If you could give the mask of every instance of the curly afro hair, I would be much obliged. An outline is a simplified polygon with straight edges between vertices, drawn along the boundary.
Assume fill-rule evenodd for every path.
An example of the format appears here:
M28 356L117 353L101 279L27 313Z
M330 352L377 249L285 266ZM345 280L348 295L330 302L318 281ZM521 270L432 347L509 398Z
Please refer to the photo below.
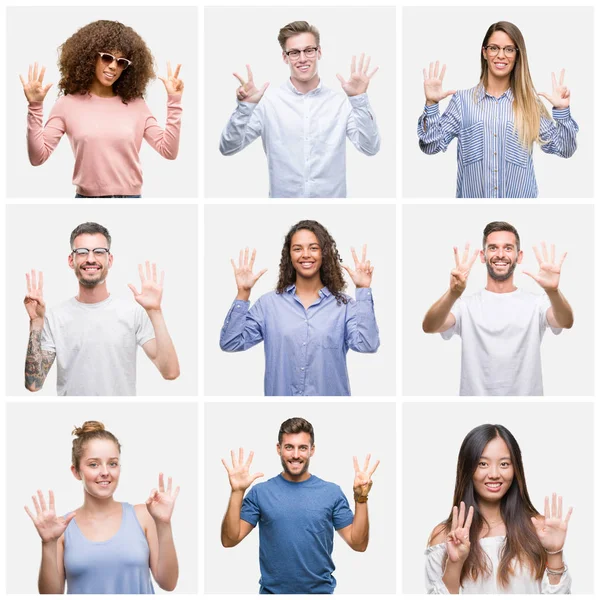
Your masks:
M155 77L153 56L142 38L131 28L115 21L99 20L82 27L60 46L59 66L61 77L58 87L63 94L86 94L94 81L98 52L119 53L133 62L112 85L115 93L126 103L131 100L142 97L150 80Z
M337 249L336 243L325 227L316 221L308 220L303 220L292 226L286 236L282 250L279 268L279 277L276 289L277 294L283 293L288 286L294 284L296 280L296 272L292 263L290 252L292 238L295 233L301 230L307 230L315 234L321 247L322 259L322 265L320 269L320 277L322 282L336 298L338 304L348 304L348 297L342 293L346 289L346 285L341 266L342 260Z

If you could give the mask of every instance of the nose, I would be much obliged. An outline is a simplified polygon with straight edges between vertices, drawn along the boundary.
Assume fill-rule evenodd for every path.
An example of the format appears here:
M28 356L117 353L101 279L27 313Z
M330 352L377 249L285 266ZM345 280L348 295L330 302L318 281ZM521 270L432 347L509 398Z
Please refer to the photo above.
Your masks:
M100 468L100 473L101 477L106 478L108 475L108 469L107 465L101 465Z
M498 467L494 465L493 464L490 468L489 475L488 475L490 479L498 479L500 475L498 469Z
M497 254L499 257L503 257L505 252L503 248L501 247L497 249Z

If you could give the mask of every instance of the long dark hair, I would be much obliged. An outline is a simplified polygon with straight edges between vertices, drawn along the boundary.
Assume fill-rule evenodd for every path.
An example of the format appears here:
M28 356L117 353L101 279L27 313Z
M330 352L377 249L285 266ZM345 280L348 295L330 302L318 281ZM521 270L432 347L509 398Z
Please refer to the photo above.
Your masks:
M489 562L479 543L480 532L485 525L489 526L479 509L479 499L474 490L473 477L486 445L496 437L500 437L508 447L514 470L514 478L509 489L501 499L500 510L506 529L506 538L501 554L497 577L500 587L507 587L510 578L514 573L513 560L528 568L539 581L543 577L547 559L547 555L534 529L531 518L539 516L529 497L526 484L520 448L512 433L502 425L483 424L471 430L464 439L459 452L453 506L459 506L461 501L465 503L466 507L474 506L474 514L469 536L471 545L470 552L461 572L460 583L466 578L474 580L491 575ZM451 531L452 513L442 525L444 531Z
M349 298L342 293L346 287L341 267L342 260L337 249L336 243L325 227L316 221L308 220L303 220L292 226L285 238L279 266L279 277L276 289L277 294L283 293L288 286L294 284L296 280L296 272L293 266L290 255L291 241L294 234L301 230L307 230L315 234L321 247L322 263L320 270L320 277L322 282L335 297L338 303L346 304Z

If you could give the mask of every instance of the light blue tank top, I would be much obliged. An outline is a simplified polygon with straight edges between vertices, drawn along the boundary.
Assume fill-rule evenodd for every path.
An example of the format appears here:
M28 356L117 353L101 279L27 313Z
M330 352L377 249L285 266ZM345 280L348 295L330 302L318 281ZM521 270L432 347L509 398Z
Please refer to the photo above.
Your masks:
M150 552L145 534L138 520L133 506L127 503L122 503L122 520L120 528L114 536L107 541L95 542L86 539L77 525L76 518L72 519L64 532L64 562L68 594L155 594L150 576L149 561Z

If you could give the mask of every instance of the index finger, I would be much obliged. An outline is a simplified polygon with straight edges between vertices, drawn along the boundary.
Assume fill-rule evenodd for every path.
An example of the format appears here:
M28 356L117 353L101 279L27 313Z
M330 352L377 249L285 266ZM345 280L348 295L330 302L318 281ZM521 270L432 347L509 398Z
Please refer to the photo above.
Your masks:
M38 81L41 83L43 83L43 81L46 69L43 65L39 74ZM562 77L561 79L561 84L562 82Z
M158 485L160 493L165 491L164 482L164 476L162 472L160 474L159 472Z
M355 73L356 69L356 56L352 56L351 65L351 73Z
M29 273L26 273L26 278L27 290L28 294L31 293L31 284L30 277Z
M476 260L479 255L479 250L475 250L468 264L469 269L472 267Z
M458 512L458 508L454 505L452 511L452 516L451 531L453 531L457 528Z
M234 72L233 74L238 80L242 86L244 86L246 82L244 80L239 74Z
M171 78L172 76L172 69L170 61L167 61L167 72L168 78Z
M533 246L533 250L537 260L540 265L542 264L543 260L541 255L537 247L538 246Z
M453 248L453 250L455 261L455 265L458 269L460 262L459 264L458 249L455 245Z
M362 261L363 263L366 262L367 249L367 245L365 243L362 248Z
M55 511L55 501L54 494L52 490L49 490L49 507L51 511Z
M141 264L138 264L138 270L140 278L142 282L145 280L143 269Z
M245 466L250 467L252 460L253 460L254 452L251 450L249 453Z
M375 471L380 463L380 460L377 460L375 464L373 466L368 472L369 479L371 476Z
M355 250L352 246L351 249L351 253L353 258L355 262L355 265L358 265L359 263L358 258L356 254Z
M565 72L565 69L563 68L560 73L559 82L560 85L563 85Z
M249 64L246 65L247 69L248 77L248 81L253 81L253 74L251 68Z
M439 76L440 82L443 81L445 74L446 70L446 66L445 63L442 67L441 71Z
M368 471L368 468L371 456L370 454L367 454L364 464L363 471L366 472Z
M43 272L41 271L39 272L38 273L38 288L41 292L43 289Z
M473 519L474 511L474 507L471 505L468 512L467 519L465 523L465 527L468 531L469 530Z
M181 67L181 64L178 64L174 73L174 78L178 78Z
M356 473L360 472L359 471L359 468L358 461L356 456L353 456L353 464L355 472Z

